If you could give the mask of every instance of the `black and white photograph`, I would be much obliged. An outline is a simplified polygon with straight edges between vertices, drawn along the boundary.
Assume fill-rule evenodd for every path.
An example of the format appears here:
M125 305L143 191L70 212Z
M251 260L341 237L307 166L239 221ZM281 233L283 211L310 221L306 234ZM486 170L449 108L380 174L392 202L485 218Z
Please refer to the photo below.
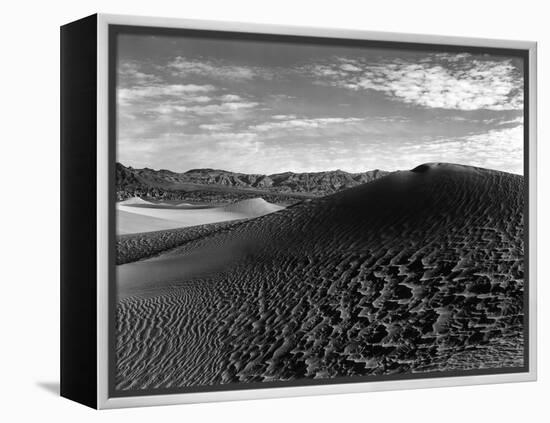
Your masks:
M113 307L112 395L217 389L353 382L519 372L527 367L525 258L527 196L524 117L525 57L488 49L433 47L304 38L227 36L206 31L167 34L119 29L115 41L115 164L114 193L116 252Z
M143 423L362 423L535 423L547 421L550 386L549 343L550 247L549 144L550 47L550 32L543 2L396 0L382 2L297 0L202 0L197 2L102 0L42 2L6 2L3 33L2 266L2 376L0 422Z
M433 0L367 2L358 0L196 1L85 0L25 1L5 3L3 24L2 217L2 347L1 422L110 423L371 423L543 423L548 421L550 326L550 241L550 164L550 118L550 33L544 1L463 0L452 3Z

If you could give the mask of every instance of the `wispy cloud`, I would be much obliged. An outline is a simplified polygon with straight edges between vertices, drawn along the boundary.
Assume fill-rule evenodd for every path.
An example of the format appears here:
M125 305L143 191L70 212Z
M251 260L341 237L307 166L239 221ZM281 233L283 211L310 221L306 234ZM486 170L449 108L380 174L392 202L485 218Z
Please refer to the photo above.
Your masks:
M144 72L141 68L141 64L136 62L130 61L127 61L120 63L117 69L118 77L119 81L123 81L124 84L129 86L147 84L152 84L160 82L159 77L153 74Z
M403 168L404 160L411 163L440 162L445 162L465 164L519 174L523 174L523 125L518 125L511 128L489 130L488 132L452 138L426 138L402 147L395 151L394 166Z
M232 94L226 94L221 97L221 100L229 102L237 102L242 100L242 97L238 95Z
M191 38L174 50L163 39L151 40L144 44L138 36L137 43L126 55L122 50L118 67L118 133L117 152L119 160L137 167L145 166L183 171L193 167L211 167L255 173L275 173L283 171L318 171L338 168L349 171L363 171L376 168L389 170L410 169L424 162L447 161L521 173L523 160L523 96L523 73L520 60L501 56L364 49L347 50L338 47L268 46L269 54L264 49L246 44L234 44L232 48L221 48L222 40L201 44L201 56L193 55L198 49Z
M329 125L347 124L362 121L362 118L337 118L333 117L313 118L295 119L297 118L285 119L280 116L282 115L277 115L275 122L267 122L249 126L250 129L262 132L265 131L270 131L276 129L307 129L325 127Z
M201 124L200 123L199 128L204 130L207 131L225 131L229 130L232 126L232 124L230 123L214 123L212 124Z
M174 110L181 112L188 112L200 115L231 114L240 111L252 109L260 103L254 102L244 102L221 102L213 104L202 105L186 106L176 106Z
M225 115L253 108L260 104L255 101L250 101L238 95L232 94L221 94L219 89L209 84L200 85L194 84L158 84L154 85L135 86L128 88L119 88L117 92L118 103L122 108L121 113L125 113L129 117L136 114L156 114L165 116L177 113L189 113L197 115L211 116L216 114Z
M516 67L511 59L492 59L482 56L474 56L467 54L445 54L429 54L420 60L409 60L398 58L380 60L374 63L359 59L335 58L327 63L315 63L304 66L300 69L317 79L317 83L346 88L353 91L370 90L381 92L394 99L407 103L429 108L437 108L461 110L518 110L523 108L523 84L522 71Z
M185 85L181 84L157 84L155 85L147 85L135 86L128 88L120 88L116 91L119 104L127 104L131 102L138 101L149 100L162 101L162 98L176 97L183 100L202 102L209 98L197 94L212 92L217 89L210 84L202 85L189 84Z
M508 120L498 122L499 127L500 126L509 125L516 125L521 124L522 126L524 121L523 116L518 116L518 117Z
M296 115L291 115L279 114L278 115L274 115L270 116L274 119L279 120L295 119L296 117Z
M216 144L218 151L223 152L221 151L234 150L230 153L241 152L241 154L254 152L258 152L262 143L258 138L256 133L250 132L223 132L219 133L213 134L212 138Z
M203 77L207 77L224 80L224 79L237 80L251 80L255 78L261 78L270 79L274 77L273 71L257 66L248 66L228 64L219 60L207 59L192 59L181 56L178 56L167 64L168 68L171 69L173 75L180 77L184 77L190 75L199 75Z

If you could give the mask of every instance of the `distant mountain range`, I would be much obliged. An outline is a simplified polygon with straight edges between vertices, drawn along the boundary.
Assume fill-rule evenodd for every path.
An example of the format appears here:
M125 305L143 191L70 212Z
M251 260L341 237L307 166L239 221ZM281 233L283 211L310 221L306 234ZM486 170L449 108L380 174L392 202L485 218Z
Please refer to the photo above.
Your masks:
M177 173L169 170L137 169L116 163L116 184L117 200L123 200L132 197L145 197L157 199L203 201L223 203L261 196L268 201L291 204L304 199L324 196L371 181L388 174L386 171L374 170L358 173L350 173L339 170L332 171L300 173L288 172L268 175L258 174L247 174L214 169L193 169L183 173Z

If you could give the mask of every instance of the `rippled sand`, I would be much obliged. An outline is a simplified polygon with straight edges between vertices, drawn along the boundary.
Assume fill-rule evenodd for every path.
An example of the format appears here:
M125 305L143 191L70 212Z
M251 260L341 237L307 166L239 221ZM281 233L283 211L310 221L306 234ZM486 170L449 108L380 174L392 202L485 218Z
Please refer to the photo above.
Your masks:
M116 389L166 388L239 382L281 381L294 379L512 367L523 366L523 177L515 175L458 165L430 164L405 172L399 172L321 199L310 200L274 213L219 228L206 228L191 235L182 235L163 250L156 248L152 258L117 266Z

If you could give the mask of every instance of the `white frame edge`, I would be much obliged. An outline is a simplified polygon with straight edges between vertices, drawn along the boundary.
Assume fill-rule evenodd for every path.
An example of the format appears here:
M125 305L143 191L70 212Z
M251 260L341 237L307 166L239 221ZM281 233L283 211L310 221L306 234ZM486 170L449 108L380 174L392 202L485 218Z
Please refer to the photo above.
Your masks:
M537 302L536 291L537 245L536 233L537 221L536 199L537 191L537 98L536 94L537 80L536 42L427 35L362 31L358 30L286 26L245 23L118 15L98 14L97 26L97 206L97 405L99 409L222 401L274 398L411 389L533 381L537 380ZM529 252L530 256L529 271L529 372L489 375L463 376L392 381L364 382L322 385L234 390L194 393L166 394L108 398L108 327L108 254L109 250L108 221L109 190L108 175L108 28L110 24L155 27L164 27L319 37L356 39L501 48L529 50L529 179Z

